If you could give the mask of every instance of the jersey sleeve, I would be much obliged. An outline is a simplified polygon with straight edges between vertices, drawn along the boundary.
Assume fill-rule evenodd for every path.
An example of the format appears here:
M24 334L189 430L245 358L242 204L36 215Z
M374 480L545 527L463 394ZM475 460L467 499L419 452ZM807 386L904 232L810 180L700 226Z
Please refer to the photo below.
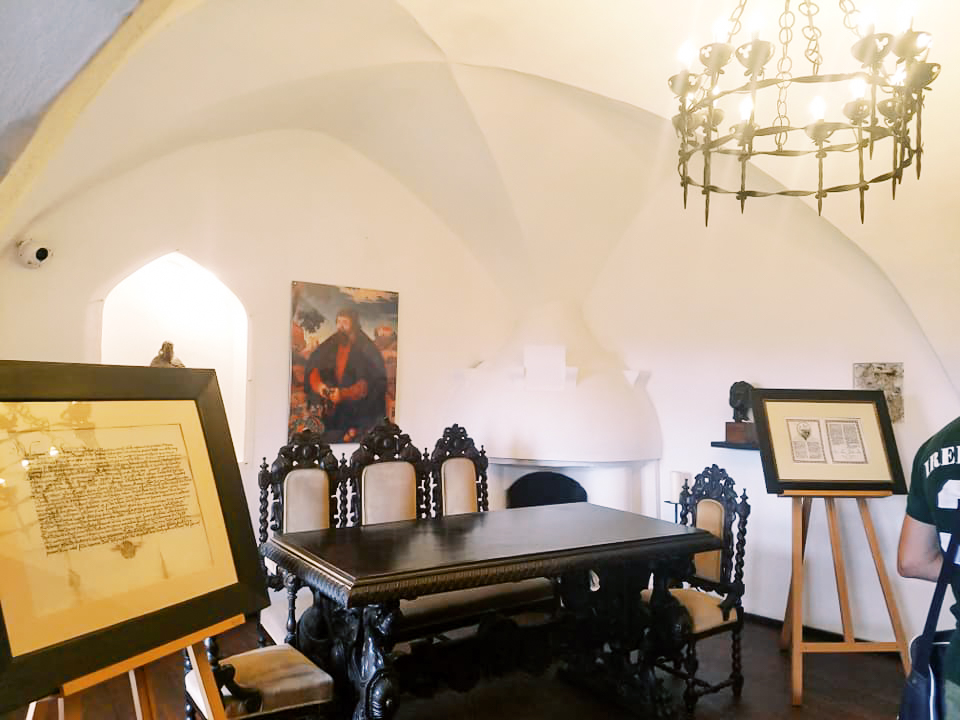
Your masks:
M918 452L913 463L911 474L911 481L907 499L906 514L920 522L928 524L935 524L931 506L926 496L926 479L920 450Z

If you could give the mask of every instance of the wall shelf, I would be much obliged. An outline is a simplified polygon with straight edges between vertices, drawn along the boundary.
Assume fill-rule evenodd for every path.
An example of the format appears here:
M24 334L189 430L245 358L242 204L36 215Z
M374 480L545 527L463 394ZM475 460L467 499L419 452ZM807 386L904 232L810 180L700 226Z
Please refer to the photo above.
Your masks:
M721 441L713 441L709 444L713 447L744 450L759 450L758 444L752 443L736 443Z

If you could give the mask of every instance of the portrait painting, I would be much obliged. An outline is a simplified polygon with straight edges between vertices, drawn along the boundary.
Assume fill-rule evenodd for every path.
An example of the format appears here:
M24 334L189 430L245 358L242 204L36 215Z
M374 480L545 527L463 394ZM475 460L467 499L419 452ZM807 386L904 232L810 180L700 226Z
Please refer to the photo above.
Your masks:
M363 434L385 418L394 421L396 408L398 325L398 293L394 292L293 281L291 311L291 381L288 437L296 432L307 431L319 433L327 443L356 443Z

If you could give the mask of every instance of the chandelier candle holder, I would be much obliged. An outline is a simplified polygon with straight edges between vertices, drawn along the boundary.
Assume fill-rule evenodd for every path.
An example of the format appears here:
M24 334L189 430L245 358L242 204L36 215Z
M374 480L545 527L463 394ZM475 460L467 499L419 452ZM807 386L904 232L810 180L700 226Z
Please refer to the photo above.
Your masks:
M700 71L687 69L669 78L668 85L679 101L679 112L671 119L680 141L678 166L685 209L690 187L700 188L705 200L705 224L709 223L711 194L736 195L743 213L747 199L773 196L816 197L819 214L828 195L857 190L862 224L865 214L865 193L872 185L889 181L894 200L905 169L915 164L918 179L921 172L923 96L940 72L940 64L926 62L933 36L911 28L898 35L875 31L850 0L839 0L843 31L855 37L845 71L822 74L821 31L815 22L820 8L811 0L795 3L798 12L791 10L791 0L785 0L776 43L760 39L758 32L747 42L737 43L747 0L740 0L721 31L699 51ZM816 189L769 190L750 187L748 165L752 161L775 164L765 158L789 159L805 173L809 166L811 187L816 172ZM740 163L739 187L724 187L712 178L716 155L728 156ZM811 69L808 75L795 75L790 45L801 46L803 57ZM788 114L809 99L809 123L795 125ZM794 41L794 28L799 21L803 40ZM728 118L739 108L740 122L731 123Z

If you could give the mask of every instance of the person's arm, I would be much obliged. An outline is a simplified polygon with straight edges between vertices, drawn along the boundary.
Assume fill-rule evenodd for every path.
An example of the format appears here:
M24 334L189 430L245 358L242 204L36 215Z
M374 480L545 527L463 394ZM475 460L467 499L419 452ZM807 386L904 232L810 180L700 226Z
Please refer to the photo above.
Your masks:
M938 541L938 533L934 525L921 522L909 515L905 515L899 542L897 562L898 571L901 576L937 581L943 560L943 556Z

